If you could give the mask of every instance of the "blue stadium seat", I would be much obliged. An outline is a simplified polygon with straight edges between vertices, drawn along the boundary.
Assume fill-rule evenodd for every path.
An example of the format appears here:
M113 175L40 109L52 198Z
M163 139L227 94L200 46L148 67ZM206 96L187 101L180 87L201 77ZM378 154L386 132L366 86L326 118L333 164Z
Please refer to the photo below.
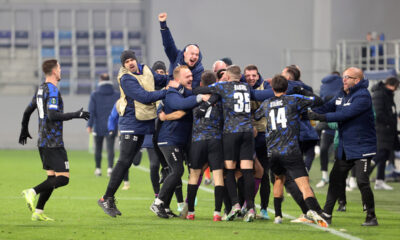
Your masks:
M112 55L113 56L117 56L119 57L124 50L124 46L119 45L118 47L118 45L114 45L114 47L113 45L111 49Z
M76 31L76 38L79 39L87 39L89 38L89 34L88 31Z
M100 45L102 46L95 46L94 49L94 55L97 56L107 56L107 53L106 46Z
M129 50L130 49L135 52L136 56L141 57L142 57L142 50L141 46L133 45L135 46L129 46Z
M68 57L72 56L72 47L70 46L60 46L59 53L60 57Z
M15 32L15 47L18 48L28 48L29 46L29 31L19 30Z
M3 48L10 48L11 46L11 31L5 30L1 31L0 32L0 47Z
M55 49L52 47L42 47L41 52L42 59L43 58L51 58L55 57Z
M136 39L140 39L141 37L141 32L139 31L131 31L129 32L128 33L128 39L131 40Z
M67 30L60 30L58 34L59 40L68 40L72 39L72 32Z
M117 39L123 39L123 32L121 31L111 31L111 38L112 40Z
M99 39L106 39L106 32L104 31L94 31L93 34L93 38L94 40Z
M392 69L388 70L383 70L365 71L364 74L365 78L369 79L370 80L382 80L386 79L390 77L395 77L397 76L396 71L395 69Z
M54 37L54 31L42 31L41 36L42 40L48 39L52 39L53 41Z

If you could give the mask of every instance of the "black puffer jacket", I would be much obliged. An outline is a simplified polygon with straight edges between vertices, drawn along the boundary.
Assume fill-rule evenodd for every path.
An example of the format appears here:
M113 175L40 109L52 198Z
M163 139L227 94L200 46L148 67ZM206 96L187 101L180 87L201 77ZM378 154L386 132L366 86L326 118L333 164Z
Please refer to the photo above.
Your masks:
M373 104L376 115L376 121L375 119L376 126L377 142L378 146L378 150L384 149L393 150L398 148L399 146L397 134L397 115L396 106L394 102L394 92L386 88L384 82L380 82L372 87L372 96Z

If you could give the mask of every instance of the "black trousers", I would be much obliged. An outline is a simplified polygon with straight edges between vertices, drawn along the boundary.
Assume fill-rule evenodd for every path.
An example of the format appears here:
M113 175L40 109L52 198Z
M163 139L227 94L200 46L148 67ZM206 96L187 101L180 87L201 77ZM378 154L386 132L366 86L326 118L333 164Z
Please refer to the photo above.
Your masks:
M164 207L168 209L170 203L176 187L182 184L182 180L181 179L184 172L184 168L183 164L184 158L184 147L172 146L161 146L160 149L163 153L164 157L168 164L170 173L168 175L165 179L163 184L160 190L158 197L160 199L164 202Z
M95 148L95 160L96 168L101 168L102 152L104 139L106 139L106 144L108 160L108 168L113 168L114 162L114 150L115 136L96 136L98 135L94 136Z
M377 168L377 175L376 179L379 180L384 180L385 178L385 173L386 161L389 160L391 151L387 149L379 149L375 157L375 160Z
M106 197L110 197L114 196L124 177L125 177L129 170L137 153L139 152L144 140L144 135L134 135L124 134L120 136L120 155L116 165L113 170L110 179L105 196Z
M324 130L322 130L320 140L320 157L321 171L328 171L329 153L329 149L332 144L333 144L334 140L334 135L329 134Z
M336 160L330 174L329 185L327 197L326 202L324 207L324 211L328 214L332 214L334 206L336 201L343 193L343 189L345 189L345 180L347 176L349 171L354 167L355 169L357 184L360 190L362 198L363 209L369 212L374 212L374 198L373 193L370 186L369 177L369 171L371 160L371 158L358 159L354 160L346 160L344 155L341 160Z
M305 140L307 141L303 141L299 142L301 151L303 155L304 162L307 169L309 171L312 165L312 163L315 157L315 153L314 149L318 142L318 140Z
M261 204L261 209L267 209L269 202L270 191L270 186L269 169L270 169L268 156L267 149L264 144L264 146L255 148L256 155L261 164L264 169L264 173L261 180L260 192Z
M160 187L159 181L160 177L159 173L160 165L159 156L154 148L147 148L148 155L150 164L150 177L154 193L159 195Z

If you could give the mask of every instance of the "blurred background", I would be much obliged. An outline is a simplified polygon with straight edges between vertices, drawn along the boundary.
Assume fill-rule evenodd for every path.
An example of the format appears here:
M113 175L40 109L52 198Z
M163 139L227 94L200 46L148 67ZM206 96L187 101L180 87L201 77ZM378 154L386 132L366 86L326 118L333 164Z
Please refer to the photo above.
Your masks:
M23 111L31 99L37 86L44 80L40 67L43 59L58 58L62 69L62 79L59 86L63 96L66 111L74 111L82 107L87 108L90 94L96 87L100 73L108 72L116 85L116 75L120 66L120 53L125 49L133 49L141 62L151 66L156 60L168 61L163 49L158 18L159 12L168 12L167 23L179 49L190 43L197 43L203 55L203 64L206 69L211 69L213 62L224 57L230 57L234 63L244 68L248 63L257 65L262 76L267 78L281 72L284 66L295 64L301 68L303 82L319 90L321 79L333 71L341 71L350 66L356 66L365 70L368 78L372 80L380 80L398 73L400 69L400 34L397 15L400 10L400 1L394 0L282 0L278 1L268 0L198 0L70 0L66 1L56 0L38 1L18 0L0 0L0 107L1 113L0 136L0 149L21 148L17 143ZM64 123L64 137L67 149L88 149L88 136L85 132L86 122L76 120ZM30 131L33 138L25 148L36 148L37 118L35 113L31 116Z

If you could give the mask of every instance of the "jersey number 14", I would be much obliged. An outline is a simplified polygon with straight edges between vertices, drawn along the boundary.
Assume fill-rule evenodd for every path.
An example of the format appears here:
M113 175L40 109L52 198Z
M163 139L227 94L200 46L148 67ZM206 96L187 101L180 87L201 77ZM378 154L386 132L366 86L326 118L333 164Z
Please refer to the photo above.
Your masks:
M277 109L277 116L275 118L275 111L276 109L271 109L269 115L271 122L271 126L272 130L276 130L277 129L276 126L277 123L281 124L282 129L287 127L287 121L285 109L286 108L282 107Z

